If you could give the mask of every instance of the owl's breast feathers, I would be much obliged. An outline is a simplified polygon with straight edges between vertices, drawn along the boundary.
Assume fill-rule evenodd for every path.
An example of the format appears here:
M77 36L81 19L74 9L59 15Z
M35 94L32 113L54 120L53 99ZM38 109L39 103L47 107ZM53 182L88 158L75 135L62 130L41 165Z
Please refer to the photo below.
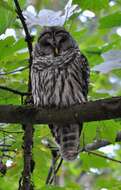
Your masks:
M69 51L63 52L63 54L57 57L54 57L50 55L48 56L43 57L38 55L34 58L32 66L31 79L32 77L32 92L34 100L35 105L46 106L67 106L67 107L74 104L84 102L86 98L88 86L88 68L87 61L84 56L80 54L80 50L78 48L76 49L70 49Z

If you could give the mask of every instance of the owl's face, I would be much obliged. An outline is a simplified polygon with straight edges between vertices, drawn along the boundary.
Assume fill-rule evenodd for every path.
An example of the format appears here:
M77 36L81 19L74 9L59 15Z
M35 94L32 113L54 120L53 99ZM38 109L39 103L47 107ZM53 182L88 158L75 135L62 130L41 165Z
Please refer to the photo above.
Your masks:
M44 56L49 55L58 56L62 54L62 52L63 52L71 48L75 48L76 44L72 37L70 35L64 28L60 27L48 27L43 30L43 31L40 35L38 39L38 44L37 44L39 47L40 51L40 55Z

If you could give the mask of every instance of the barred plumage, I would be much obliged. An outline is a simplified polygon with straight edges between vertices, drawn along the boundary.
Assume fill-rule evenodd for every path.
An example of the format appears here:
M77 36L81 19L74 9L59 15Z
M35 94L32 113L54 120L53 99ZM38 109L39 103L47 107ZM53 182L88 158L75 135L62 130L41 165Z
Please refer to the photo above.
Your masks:
M62 108L60 107L68 107L72 105L81 103L86 101L87 97L88 88L89 70L88 66L87 59L81 54L79 49L75 42L68 32L62 28L58 27L50 27L43 30L45 31L41 34L37 44L35 46L33 53L33 62L31 70L32 88L32 92L35 105L45 107L45 106ZM78 154L80 131L81 133L82 125L77 123L72 125L59 125L53 124L49 125L54 137L55 137L56 141L59 145L61 154L64 159L69 160L74 160Z

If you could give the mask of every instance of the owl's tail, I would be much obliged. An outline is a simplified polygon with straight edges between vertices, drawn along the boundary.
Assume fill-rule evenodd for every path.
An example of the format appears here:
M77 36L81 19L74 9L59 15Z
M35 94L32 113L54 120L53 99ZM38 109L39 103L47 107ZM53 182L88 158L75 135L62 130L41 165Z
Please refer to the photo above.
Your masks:
M51 128L53 135L55 138L55 139L59 146L61 155L63 159L68 161L72 161L76 159L79 151L80 139L80 135L82 128L82 123L81 126L78 124L72 124L70 125L55 125Z

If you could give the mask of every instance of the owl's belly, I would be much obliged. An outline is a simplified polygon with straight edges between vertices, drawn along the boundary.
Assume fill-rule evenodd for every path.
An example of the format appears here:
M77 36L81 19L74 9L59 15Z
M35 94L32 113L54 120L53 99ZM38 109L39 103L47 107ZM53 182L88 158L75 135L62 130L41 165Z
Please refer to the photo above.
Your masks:
M75 80L74 79L68 70L60 70L62 71L55 69L57 70L46 71L41 73L39 78L41 78L41 80L38 85L39 85L40 89L38 94L36 94L36 104L41 106L45 106L54 107L54 106L59 107L67 107L71 105L73 105L77 103L82 103L80 102L84 101L80 83Z

